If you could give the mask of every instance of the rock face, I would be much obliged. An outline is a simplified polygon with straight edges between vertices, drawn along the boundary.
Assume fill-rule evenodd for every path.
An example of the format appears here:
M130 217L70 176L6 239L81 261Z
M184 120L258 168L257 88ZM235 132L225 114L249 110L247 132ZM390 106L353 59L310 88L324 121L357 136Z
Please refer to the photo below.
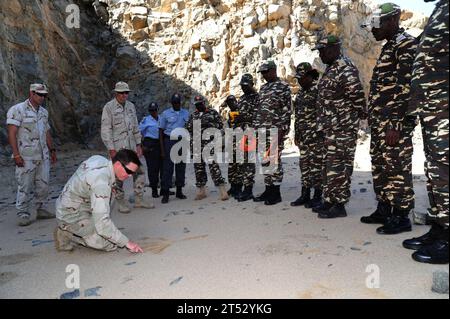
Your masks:
M320 69L324 69L316 52L310 50L319 36L325 32L337 34L342 38L345 53L352 59L359 69L366 89L382 44L375 42L370 34L358 26L369 16L373 4L368 0L134 0L74 1L79 6L81 17L80 29L71 29L66 26L68 0L42 1L13 0L0 2L0 120L5 123L7 108L26 98L29 82L45 81L52 90L48 106L55 135L61 143L72 142L85 143L98 141L98 132L102 107L111 97L111 89L117 80L128 81L134 91L130 98L137 105L139 117L146 113L146 106L153 100L165 107L174 91L184 94L186 106L195 93L205 94L211 105L218 107L229 94L240 95L239 78L245 71L257 76L257 87L263 83L256 71L261 61L270 58L277 62L280 76L291 84L294 92L298 90L294 75L295 66L302 61L311 62ZM427 18L404 12L403 23L416 31L422 29ZM0 127L0 144L6 145L5 127Z

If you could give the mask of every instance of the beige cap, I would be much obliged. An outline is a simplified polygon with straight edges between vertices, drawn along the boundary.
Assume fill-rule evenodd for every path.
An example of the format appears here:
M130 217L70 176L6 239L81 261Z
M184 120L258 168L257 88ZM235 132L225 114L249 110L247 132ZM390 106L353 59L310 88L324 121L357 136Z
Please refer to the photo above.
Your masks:
M46 85L44 84L35 83L30 85L30 91L43 94L48 94L48 89Z
M117 83L116 83L114 91L117 92L130 92L131 90L129 88L128 84L124 82L119 82Z

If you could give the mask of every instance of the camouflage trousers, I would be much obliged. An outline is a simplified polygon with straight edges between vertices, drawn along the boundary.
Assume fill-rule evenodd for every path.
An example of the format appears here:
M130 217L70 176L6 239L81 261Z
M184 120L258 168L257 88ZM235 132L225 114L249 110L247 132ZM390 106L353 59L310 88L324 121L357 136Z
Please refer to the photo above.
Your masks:
M95 224L93 218L87 218L81 221L71 224L67 224L58 220L58 227L65 231L73 234L72 241L83 246L99 250L106 251L114 251L119 247L98 234L95 228Z
M372 172L374 189L377 202L388 203L393 207L404 210L410 210L414 208L414 195L412 173L412 159L413 151L412 138L414 127L414 123L404 123L400 138L398 144L394 146L387 145L385 141L386 137L387 121L382 121L372 118L371 121L371 147L370 151L372 160Z
M430 208L428 213L430 220L434 220L442 226L449 227L449 120L448 97L448 90L435 95L425 107L421 115L423 130L424 147L426 158L425 168L428 179L428 195L430 203Z
M324 153L322 179L323 179L323 198L326 202L333 203L340 203L344 204L349 201L351 194L351 178L353 171L354 160L357 136L356 131L351 132L339 132L339 135L334 132L326 134L324 142Z
M319 137L315 132L312 136L305 136L301 132L297 132L296 136L298 137L296 142L299 148L300 154L300 163L299 163L301 174L302 183L302 187L309 188L322 188L322 167L324 148L324 144L323 137Z
M34 192L35 203L39 210L47 200L49 189L50 165L49 160L26 160L24 163L24 167L16 167L15 174L18 186L16 201L16 207L19 213L29 212L29 207L32 200L32 192Z
M144 171L140 167L134 176L133 174L134 192L135 196L139 197L143 196L144 189L145 185L145 178ZM116 181L113 186L112 188L114 193L117 200L123 200L125 196L125 193L123 189L123 181L116 179Z
M264 176L264 182L266 186L278 186L282 184L284 173L281 156L284 149L284 137L280 136L278 144L277 154L275 154L275 158L272 158L273 162L267 167L262 166L261 170ZM272 139L269 139L266 144L267 151L271 146Z
M233 157L228 167L228 179L229 183L234 184L238 184L243 185L246 187L252 187L255 183L256 165L254 159L249 158L249 153L244 153L244 158L240 159L236 158L236 152L234 148ZM233 147L236 148L235 144Z
M195 163L194 165L196 180L196 185L198 188L203 187L207 184L208 179L206 171L206 164L203 160L202 163ZM222 176L222 174L219 165L214 161L209 162L208 164L211 176L215 186L220 186L225 184L225 180Z

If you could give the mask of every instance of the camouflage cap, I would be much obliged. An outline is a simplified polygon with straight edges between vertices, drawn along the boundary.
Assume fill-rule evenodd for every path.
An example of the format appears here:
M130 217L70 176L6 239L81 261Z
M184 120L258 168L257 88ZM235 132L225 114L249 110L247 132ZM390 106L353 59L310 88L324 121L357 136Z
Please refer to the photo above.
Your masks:
M361 25L362 28L372 27L373 28L380 28L381 26L381 19L387 17L398 15L401 13L401 7L396 4L387 2L389 3L380 4L377 8L372 14L366 22Z
M158 111L159 109L159 107L157 103L155 102L151 102L148 108L148 109L150 112L154 111Z
M340 39L337 36L333 35L328 35L319 40L313 50L316 50L324 48L330 46L336 45L340 45L341 43Z
M117 82L115 86L115 87L114 91L117 92L129 92L131 91L127 83L123 82Z
M30 91L42 94L48 94L48 89L46 85L44 84L35 83L30 85Z
M200 95L198 95L194 97L194 105L203 104L205 103L205 99Z
M300 78L302 77L309 72L313 70L312 66L310 63L306 62L303 62L299 64L296 69L296 78Z
M241 79L240 84L241 85L254 85L254 80L252 75L250 74L244 74Z
M270 60L265 62L259 67L258 73L259 72L266 72L272 69L276 69L277 67L274 61Z

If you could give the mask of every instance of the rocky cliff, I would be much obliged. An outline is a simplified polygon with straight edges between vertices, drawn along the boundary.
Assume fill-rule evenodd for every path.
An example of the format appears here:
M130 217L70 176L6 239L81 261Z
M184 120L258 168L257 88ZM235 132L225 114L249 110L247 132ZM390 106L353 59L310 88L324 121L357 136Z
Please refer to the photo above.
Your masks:
M373 4L368 0L140 0L68 1L11 0L0 2L0 121L5 124L6 112L13 104L26 99L29 83L41 80L49 85L51 92L47 107L50 113L53 132L60 144L71 142L87 145L98 144L98 132L102 107L111 96L111 90L116 80L128 81L134 90L130 98L136 104L139 116L143 115L150 101L156 101L165 107L171 94L177 90L185 96L187 105L195 92L206 95L211 105L218 107L229 93L240 95L238 84L240 75L245 72L255 74L260 61L270 58L278 63L280 76L291 84L294 92L298 89L293 77L295 68L299 62L310 61L323 70L323 65L311 48L321 33L332 32L342 37L344 50L359 68L363 82L367 89L372 69L381 47L368 33L359 27L371 12ZM406 12L402 15L403 23L417 36L426 22L426 18ZM70 28L65 24L68 16L67 6L74 3L80 7L80 28ZM6 153L6 128L3 124L0 129L1 152ZM258 75L257 86L263 83Z

